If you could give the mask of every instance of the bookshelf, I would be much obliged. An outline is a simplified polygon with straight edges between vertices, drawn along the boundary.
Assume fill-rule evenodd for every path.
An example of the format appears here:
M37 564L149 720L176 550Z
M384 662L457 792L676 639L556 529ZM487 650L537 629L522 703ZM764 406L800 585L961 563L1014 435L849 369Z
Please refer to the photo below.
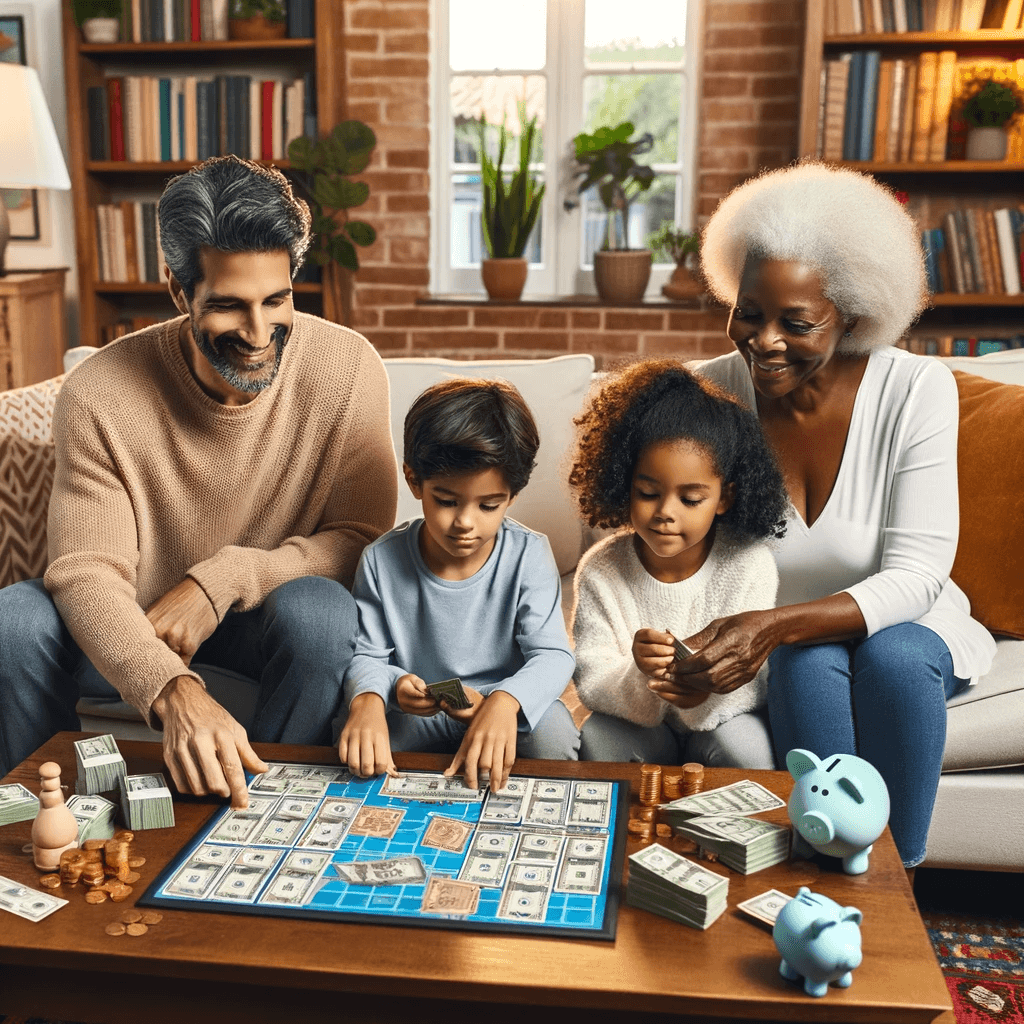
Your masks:
M842 55L877 50L882 61L916 62L926 52L956 51L956 60L1019 60L1024 58L1024 28L928 31L830 33L827 27L835 16L835 0L808 0L799 129L799 154L805 158L819 155L825 99L825 66ZM869 173L895 189L908 193L908 207L923 231L943 227L945 217L953 211L971 209L982 214L1002 208L1020 208L1022 195L1020 183L1024 178L1024 158L995 161L951 159L952 147L945 160L831 160L834 164ZM987 333L997 335L1019 334L1024 295L982 289L965 292L936 291L916 330L928 333ZM913 0L895 0L907 7ZM833 4L828 18L826 4ZM854 0L838 0L848 6Z
M102 204L141 200L156 201L169 178L193 167L193 161L131 162L90 160L88 90L114 75L197 75L236 74L256 69L300 75L309 70L315 74L317 129L323 135L345 117L344 78L335 56L343 50L343 5L335 0L315 0L315 38L289 38L264 41L129 42L86 44L75 24L68 0L64 0L62 13L69 138L69 168L72 186L79 293L80 344L102 345L104 330L126 317L141 316L167 317L176 314L164 283L101 280L97 242L96 207ZM333 275L327 274L328 284L300 283L295 285L296 305L300 308L338 318L339 300ZM277 166L287 167L287 161L277 160Z

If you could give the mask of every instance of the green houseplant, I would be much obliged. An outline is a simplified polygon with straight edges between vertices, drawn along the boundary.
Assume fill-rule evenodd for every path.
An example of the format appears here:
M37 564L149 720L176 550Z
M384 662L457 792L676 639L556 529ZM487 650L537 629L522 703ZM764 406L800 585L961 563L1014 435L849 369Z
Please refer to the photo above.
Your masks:
M122 8L122 0L72 0L71 8L76 24L80 29L86 42L95 43L104 43L115 42L119 39Z
M1007 127L1024 109L1024 96L1013 83L985 77L970 82L961 98L960 105L962 116L969 126L966 157L975 160L1001 160L1005 158L1007 149Z
M247 41L282 38L287 34L286 12L283 0L230 0L228 26L230 39Z
M651 253L649 249L633 250L628 249L629 205L650 188L657 172L635 159L653 149L653 136L648 132L634 138L635 125L626 120L615 127L599 127L592 133L581 132L574 139L575 170L573 174L575 195L565 202L566 209L572 209L579 205L580 197L594 186L607 214L601 249L594 256L595 283L601 299L611 302L635 302L642 298L650 275Z
M481 222L485 245L489 258L481 262L481 276L490 299L516 300L520 297L527 277L528 265L523 255L530 236L539 216L546 185L538 183L529 166L537 131L536 116L523 124L523 131L519 138L519 163L507 182L502 167L506 151L515 141L503 121L499 129L497 159L492 161L488 152L486 135L487 121L483 117L479 129L482 197L483 207Z
M662 293L668 298L678 300L695 297L703 291L699 277L695 274L691 262L691 257L699 253L700 243L700 236L698 232L688 232L666 222L648 238L648 244L655 255L664 254L676 265L670 280L662 286Z
M324 291L324 316L347 324L351 313L349 280L337 271L355 272L360 268L355 246L370 246L376 239L376 230L363 220L350 219L348 211L365 203L369 196L369 186L364 182L349 180L367 168L377 140L372 129L361 121L349 120L338 123L329 135L317 141L302 137L293 140L287 149L290 162L289 177L297 183L310 201L314 236L308 259L325 270Z

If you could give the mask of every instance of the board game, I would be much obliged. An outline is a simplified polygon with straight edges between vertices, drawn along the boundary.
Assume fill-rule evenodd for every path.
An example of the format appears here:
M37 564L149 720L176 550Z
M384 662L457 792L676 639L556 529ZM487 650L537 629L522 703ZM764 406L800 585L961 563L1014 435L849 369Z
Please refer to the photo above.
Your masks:
M430 772L406 772L397 778L359 779L340 766L271 763L269 772L249 778L249 808L220 810L154 881L138 905L318 919L614 939L628 815L629 785L624 781L542 778L511 776L500 793L467 788L462 777Z

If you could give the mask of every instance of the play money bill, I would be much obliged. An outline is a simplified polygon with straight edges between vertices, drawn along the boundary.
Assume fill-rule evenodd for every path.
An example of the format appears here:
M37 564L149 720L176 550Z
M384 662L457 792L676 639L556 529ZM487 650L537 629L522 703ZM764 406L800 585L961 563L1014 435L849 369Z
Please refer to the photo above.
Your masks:
M70 901L27 887L0 875L0 908L29 921L38 922L66 905Z
M771 888L771 890L738 904L737 909L766 924L773 926L781 910L793 897Z
M335 871L342 880L350 884L369 886L422 885L426 878L426 872L421 859L413 855L376 861L360 861L334 864Z
M428 692L439 702L443 699L454 710L465 710L472 707L472 703L465 692L460 678L456 677L446 680L426 684Z
M761 785L751 780L743 780L736 783L677 800L662 806L669 815L684 818L702 815L750 815L787 806L784 801Z

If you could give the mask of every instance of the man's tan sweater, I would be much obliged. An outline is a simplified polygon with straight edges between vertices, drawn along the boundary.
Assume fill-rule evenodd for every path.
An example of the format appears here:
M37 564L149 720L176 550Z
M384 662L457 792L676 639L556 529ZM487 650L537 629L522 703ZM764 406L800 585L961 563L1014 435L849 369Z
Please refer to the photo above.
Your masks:
M187 366L177 339L182 317L146 329L109 345L76 368L61 388L54 414L56 468L48 524L49 560L44 582L72 636L102 675L148 718L152 701L171 679L185 674L200 679L156 636L144 610L188 575L205 591L218 617L259 606L275 587L306 574L328 577L350 586L362 548L393 525L396 506L396 468L389 423L389 387L382 360L362 335L298 311L274 384L246 405L225 407L202 392Z

